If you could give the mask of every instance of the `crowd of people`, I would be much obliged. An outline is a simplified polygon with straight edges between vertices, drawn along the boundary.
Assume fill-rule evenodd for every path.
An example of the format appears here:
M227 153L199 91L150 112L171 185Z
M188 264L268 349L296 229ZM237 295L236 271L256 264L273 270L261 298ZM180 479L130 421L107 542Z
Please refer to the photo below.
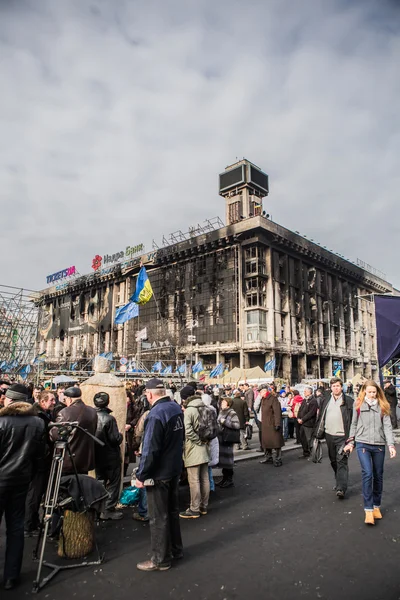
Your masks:
M139 491L139 500L133 512L133 519L150 523L151 559L138 563L137 568L144 571L165 570L184 556L179 519L197 519L207 515L210 493L217 486L222 489L234 486L234 451L250 449L249 442L255 432L258 436L257 451L264 454L259 463L282 467L282 449L289 439L301 447L300 459L310 459L313 446L324 438L335 479L335 491L339 501L345 498L348 485L348 457L355 447L361 464L365 517L365 523L372 525L383 516L380 510L383 485L383 464L386 445L392 459L396 454L392 429L397 427L396 412L398 402L395 388L390 380L385 381L383 390L374 381L365 381L355 390L348 386L345 394L341 378L333 377L328 386L304 387L301 395L296 388L285 386L279 388L273 383L253 387L247 383L236 386L205 386L193 380L177 390L174 385L157 378L127 382L125 431L120 431L109 407L110 398L105 390L95 394L92 407L84 403L79 385L53 390L2 381L0 385L0 517L6 516L6 553L4 571L4 589L12 589L19 581L25 537L39 534L41 506L49 478L54 445L61 431L54 424L75 422L102 442L102 447L78 428L70 438L70 453L65 456L62 475L95 473L107 490L107 501L99 516L104 520L118 520L124 516L118 506L122 476L134 462L134 483ZM179 488L183 481L188 481L190 502L186 510L179 512ZM213 477L214 467L221 469L222 477ZM125 456L120 453L125 433Z

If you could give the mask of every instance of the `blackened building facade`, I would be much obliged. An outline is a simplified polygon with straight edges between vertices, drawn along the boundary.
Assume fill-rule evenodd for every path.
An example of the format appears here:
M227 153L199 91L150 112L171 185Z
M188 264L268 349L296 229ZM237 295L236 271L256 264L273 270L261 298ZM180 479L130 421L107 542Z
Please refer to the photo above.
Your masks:
M393 293L393 287L381 277L366 270L270 220L263 211L262 200L268 193L268 178L262 171L244 159L227 168L220 176L220 193L226 204L226 226L198 235L193 230L187 238L126 262L115 265L42 292L43 304L39 329L38 350L46 353L48 362L79 361L103 352L112 352L115 357L124 356L142 362L148 368L158 359L165 365L202 360L206 371L222 361L228 367L251 367L275 360L274 375L293 382L309 377L317 378L330 377L335 366L340 362L345 378L352 378L356 373L375 378L378 374L374 307L370 294ZM127 302L133 292L141 261L145 266L154 291L154 298L140 309L140 316L122 325L114 325L115 310ZM136 341L136 333L147 327L147 341Z

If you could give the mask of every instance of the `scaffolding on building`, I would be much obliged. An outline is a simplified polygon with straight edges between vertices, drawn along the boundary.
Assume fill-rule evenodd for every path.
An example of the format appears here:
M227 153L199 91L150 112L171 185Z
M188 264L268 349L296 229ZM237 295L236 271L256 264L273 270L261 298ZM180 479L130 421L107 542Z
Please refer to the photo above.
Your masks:
M40 305L40 294L36 291L0 284L0 371L10 375L14 375L20 372L24 367L33 363L35 356L35 347L37 336Z

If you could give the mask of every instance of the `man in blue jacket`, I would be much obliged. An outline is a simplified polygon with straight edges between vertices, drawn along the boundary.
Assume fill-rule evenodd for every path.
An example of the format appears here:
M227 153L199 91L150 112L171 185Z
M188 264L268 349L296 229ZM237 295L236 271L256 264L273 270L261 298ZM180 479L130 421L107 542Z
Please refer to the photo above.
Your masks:
M145 388L145 394L151 408L145 423L141 460L136 476L136 487L141 488L146 486L150 522L151 544L152 555L151 559L137 564L139 570L147 571L166 570L170 568L172 559L178 559L183 557L183 549L180 529L179 512L179 481L182 468L182 461L184 434L183 414L179 405L171 400L166 394L163 381L154 377L148 381Z

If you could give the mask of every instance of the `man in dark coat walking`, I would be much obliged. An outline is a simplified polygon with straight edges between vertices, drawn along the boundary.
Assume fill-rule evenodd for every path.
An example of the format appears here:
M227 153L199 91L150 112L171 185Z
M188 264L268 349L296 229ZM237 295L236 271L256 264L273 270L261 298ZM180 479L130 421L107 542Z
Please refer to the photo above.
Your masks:
M266 386L261 389L261 417L262 439L262 446L265 452L265 458L260 462L261 464L272 463L277 467L282 466L282 447L285 445L282 430L282 415L281 406L278 397L274 391L269 391Z
M81 427L86 430L94 436L97 428L97 413L95 409L86 405L81 398L81 390L75 386L67 389L64 394L66 407L58 413L56 423L71 422L78 422ZM76 429L69 445L78 474L86 474L95 468L95 442L87 435L82 431ZM74 474L74 469L69 454L66 454L64 459L63 474ZM52 427L50 434L53 441L58 440L58 428Z
M386 378L383 383L384 383L384 390L385 396L390 405L391 412L390 415L392 427L393 429L397 429L397 414L396 416L397 402L398 402L396 389L391 380Z
M247 439L245 436L246 426L249 422L249 411L248 406L246 400L241 397L240 392L237 392L233 399L232 408L236 413L239 419L240 425L240 443L237 448L238 449L249 450L249 447Z
M0 523L4 513L6 521L6 555L4 567L4 588L11 591L18 583L22 563L24 546L24 526L25 506L30 482L45 453L45 427L43 421L36 415L36 411L28 402L28 390L22 384L13 384L7 390L3 408L0 411Z
M92 398L97 410L97 423L96 438L103 442L104 446L96 444L95 451L95 470L97 479L103 481L109 496L106 505L106 510L99 516L103 520L118 520L123 517L123 513L115 510L119 497L121 485L122 467L122 459L120 447L123 440L123 435L119 432L116 419L111 415L112 411L108 408L109 402L109 394L105 392L99 392Z
M310 456L311 440L316 421L316 419L318 408L318 402L313 393L313 389L310 387L305 387L303 395L304 399L300 406L298 413L297 420L300 426L300 439L304 453L298 458L307 458Z

